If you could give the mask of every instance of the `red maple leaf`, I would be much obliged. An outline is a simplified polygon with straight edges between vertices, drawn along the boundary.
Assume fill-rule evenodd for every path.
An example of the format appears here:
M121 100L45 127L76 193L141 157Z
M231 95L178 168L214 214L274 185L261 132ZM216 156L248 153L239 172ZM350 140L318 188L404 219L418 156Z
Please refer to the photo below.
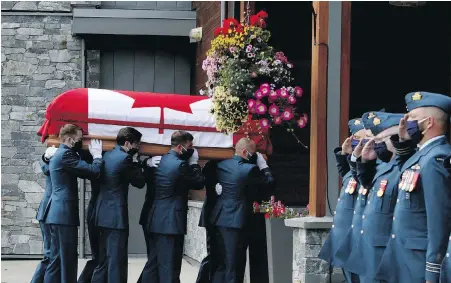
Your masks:
M160 133L162 133L164 126L164 108L172 109L178 111L192 114L191 104L208 98L204 96L179 95L175 94L165 94L144 92L120 91L119 92L130 97L134 99L134 103L131 108L158 107L160 107L161 112L160 117Z

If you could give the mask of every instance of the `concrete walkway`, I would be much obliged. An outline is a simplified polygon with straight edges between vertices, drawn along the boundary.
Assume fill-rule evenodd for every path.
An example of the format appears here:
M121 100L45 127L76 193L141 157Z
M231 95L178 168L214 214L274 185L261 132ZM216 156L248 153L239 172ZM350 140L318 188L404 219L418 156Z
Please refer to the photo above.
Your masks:
M36 267L39 261L35 260L1 260L1 283L29 283ZM144 258L129 258L128 271L128 282L133 283L137 281L144 266L146 259ZM189 261L183 260L181 275L181 283L192 283L196 281L198 270L198 265ZM80 274L88 260L83 259L82 261L80 258L78 265L78 274Z

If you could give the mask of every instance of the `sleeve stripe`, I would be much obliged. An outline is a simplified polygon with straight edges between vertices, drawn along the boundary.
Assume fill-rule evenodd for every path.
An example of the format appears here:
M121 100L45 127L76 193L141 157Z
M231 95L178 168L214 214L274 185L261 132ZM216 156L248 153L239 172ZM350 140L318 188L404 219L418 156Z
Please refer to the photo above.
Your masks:
M436 273L440 274L440 270L431 270L427 268L426 267L426 271L434 273Z
M430 262L426 262L426 266L427 265L435 266L433 265L437 266L441 266L441 264L432 263Z

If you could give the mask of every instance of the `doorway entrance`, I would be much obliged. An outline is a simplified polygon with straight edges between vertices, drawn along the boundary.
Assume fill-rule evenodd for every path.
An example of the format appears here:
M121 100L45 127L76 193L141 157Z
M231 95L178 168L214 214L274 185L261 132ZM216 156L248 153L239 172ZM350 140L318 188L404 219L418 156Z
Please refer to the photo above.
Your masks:
M451 27L450 23L451 7L450 2L427 2L425 6L417 7L398 7L391 5L387 2L352 2L351 35L351 73L350 96L350 118L359 117L365 112L379 110L383 108L388 112L406 113L404 97L408 93L414 91L430 91L449 95L450 91L451 51Z

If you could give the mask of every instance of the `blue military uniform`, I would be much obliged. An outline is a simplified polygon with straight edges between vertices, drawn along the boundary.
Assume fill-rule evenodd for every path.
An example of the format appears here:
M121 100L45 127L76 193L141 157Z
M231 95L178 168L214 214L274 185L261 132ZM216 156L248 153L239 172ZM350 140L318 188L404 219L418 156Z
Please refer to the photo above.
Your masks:
M341 148L340 147L334 150L336 158L338 171L342 178L342 186L334 215L334 222L331 230L319 254L319 258L329 262L331 266L344 267L344 264L340 264L336 262L335 255L352 223L353 213L358 193L357 192L359 187L356 172L354 172L354 176L349 164L350 160L348 156L341 154ZM359 119L351 119L348 124L351 134L354 134L360 130L364 129L363 122ZM344 270L347 281L350 282L353 275Z
M89 241L91 253L91 259L87 261L87 262L78 279L77 283L90 283L93 275L94 271L98 264L99 246L99 232L95 224L95 207L97 198L100 190L100 185L98 178L90 180L91 195L87 210L86 217ZM89 152L83 150L79 153L81 153L81 157L89 163L92 163L92 157Z
M45 210L49 202L52 191L52 187L50 175L48 162L43 155L40 161L40 165L42 171L46 177L46 186L43 198L39 206L37 216L36 218L39 222L43 240L43 258L37 267L30 283L41 283L44 279L45 271L47 267L51 261L51 249L50 251L51 238L50 227L44 222Z
M376 160L364 162L360 158L357 162L357 170L360 184L367 192L368 196L368 200L361 217L362 219L361 230L356 232L361 237L357 238L345 267L348 270L359 275L361 283L369 283L380 282L375 280L377 270L387 243L391 235L393 213L396 202L398 190L398 181L400 174L396 159L392 159L390 162L381 164L376 167ZM387 129L394 126L397 126L404 115L398 114L375 112L363 114L362 119L366 129L370 129L375 136ZM386 282L398 283L387 278Z
M246 262L247 236L247 232L246 227L252 213L252 199L248 199L250 189L257 189L268 188L274 184L274 180L271 173L268 168L261 170L255 165L250 163L235 154L231 159L225 160L219 163L217 172L218 176L218 182L222 188L215 205L212 210L209 220L219 231L219 243L222 248L219 249L221 253L220 258L223 259L218 268L219 272L224 272L224 280L212 281L215 282L242 282L244 275L244 267Z
M144 268L142 275L142 282L156 282L167 283L180 282L180 275L183 252L184 235L186 234L188 193L190 189L198 190L204 188L204 177L198 164L189 165L187 161L181 159L179 154L172 150L169 153L163 156L158 167L154 169L155 175L154 194L153 198L146 199L141 216L140 222L143 226L148 247L148 260ZM147 201L152 201L151 205Z
M89 164L82 160L76 152L62 143L48 164L52 186L52 193L49 201L44 213L44 222L50 225L51 235L51 256L53 260L47 267L44 282L49 283L59 282L72 283L77 281L77 251L79 218L78 187L77 177L93 179L100 176L103 165L103 160L99 158L93 160L93 164Z
M397 282L423 283L424 281L439 282L441 265L446 253L446 249L450 233L451 197L451 178L443 166L443 160L451 154L451 148L444 135L434 138L423 144L421 148L402 165L397 203L394 213L392 233L378 271L378 275L382 280L387 274ZM406 95L406 102L408 111L421 107L439 107L447 113L451 113L451 98L442 95L423 92L417 92Z
M451 236L450 234L448 245L447 252L441 267L440 282L441 283L451 283L451 263L450 259L451 249ZM449 156L444 160L443 164L446 169L447 169L448 173L451 173L451 156Z
M216 203L217 197L215 187L218 182L216 173L217 169L217 161L208 161L205 165L202 171L205 178L206 197L202 208L198 226L206 228L206 238L207 256L202 261L200 266L196 283L208 283L212 281L214 276L222 279L223 273L216 272L217 266L219 261L217 249L218 249L217 237L219 232L217 230L208 220L212 210Z
M95 226L98 227L100 234L100 250L97 269L96 267L92 278L92 282L127 282L128 258L128 237L129 233L128 200L128 193L130 184L138 188L143 188L145 184L145 180L139 163L134 163L131 155L126 152L120 145L116 145L113 150L105 153L103 157L105 163L100 185L100 189L95 208Z

